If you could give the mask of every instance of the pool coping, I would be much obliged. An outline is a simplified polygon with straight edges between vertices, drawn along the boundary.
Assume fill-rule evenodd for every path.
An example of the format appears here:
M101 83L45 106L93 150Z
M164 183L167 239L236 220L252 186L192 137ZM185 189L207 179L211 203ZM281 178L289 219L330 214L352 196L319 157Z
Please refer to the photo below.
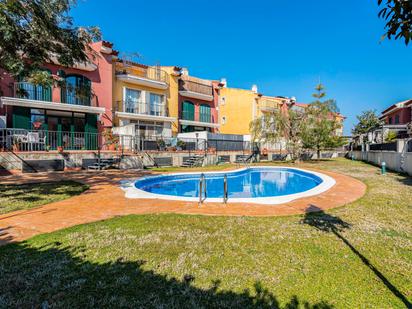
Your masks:
M336 183L335 179L322 173L316 171L293 167L277 166L253 165L255 166L235 169L228 171L189 172L170 173L166 173L154 176L147 176L136 179L130 179L121 181L120 184L121 189L125 192L125 197L131 199L155 199L190 202L199 202L199 197L186 197L152 193L136 188L135 183L146 179L160 178L165 176L198 175L219 174L228 174L240 172L250 169L257 169L261 168L268 169L274 169L295 170L311 174L318 177L323 181L318 185L311 189L297 193L279 196L246 198L229 198L226 203L242 203L262 205L276 205L283 204L302 198L318 195L327 191L333 187ZM224 202L223 198L206 198L202 203L222 203Z

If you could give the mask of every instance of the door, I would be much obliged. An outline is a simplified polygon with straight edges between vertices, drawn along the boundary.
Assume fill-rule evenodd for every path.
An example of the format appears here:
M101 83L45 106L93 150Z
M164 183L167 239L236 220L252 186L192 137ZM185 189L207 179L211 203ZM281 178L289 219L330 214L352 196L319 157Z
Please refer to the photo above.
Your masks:
M209 105L203 104L201 105L200 106L200 112L199 121L201 122L205 122L210 123L211 121L211 110Z
M140 113L144 113L144 106L142 106L141 101L141 91L137 90L131 89L126 88L125 93L124 107L123 107L125 112L130 113L135 113L139 114Z
M186 120L190 120L193 121L194 119L194 105L192 102L188 101L184 101L182 105L182 119Z

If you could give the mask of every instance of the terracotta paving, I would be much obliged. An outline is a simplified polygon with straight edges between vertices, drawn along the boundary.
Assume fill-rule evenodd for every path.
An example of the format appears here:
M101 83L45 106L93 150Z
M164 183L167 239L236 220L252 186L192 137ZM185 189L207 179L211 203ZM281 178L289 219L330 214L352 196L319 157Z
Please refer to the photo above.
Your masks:
M345 205L363 196L366 190L366 185L360 181L345 175L322 170L315 170L333 177L336 181L335 186L320 195L298 199L288 203L272 206L235 203L225 205L218 203L206 203L199 207L197 203L192 202L172 201L152 199L126 199L123 191L119 186L119 180L137 178L151 173L147 171L114 171L90 172L66 172L43 174L25 174L5 176L0 178L1 184L12 183L22 183L67 180L73 180L90 185L90 189L78 196L32 209L0 215L0 244L27 239L35 235L45 233L80 224L97 221L123 215L137 214L169 213L238 216L278 216L302 214L306 212L328 209Z

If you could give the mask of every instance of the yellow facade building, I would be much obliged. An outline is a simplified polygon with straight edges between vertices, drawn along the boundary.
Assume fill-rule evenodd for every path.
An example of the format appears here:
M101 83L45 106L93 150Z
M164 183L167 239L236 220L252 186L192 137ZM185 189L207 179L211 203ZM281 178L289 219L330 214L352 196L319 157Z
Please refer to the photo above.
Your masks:
M148 66L130 61L118 60L115 64L115 71L113 93L114 124L120 129L119 133L150 138L159 136L168 137L172 136L173 128L177 122L177 116L174 107L174 102L175 94L170 92L170 88L174 86L174 78L171 74L172 70L165 70L157 66Z
M219 107L220 129L220 133L225 134L238 134L247 135L251 131L249 130L250 122L256 118L258 113L257 108L260 96L255 89L251 90L241 89L236 88L222 87L220 90Z

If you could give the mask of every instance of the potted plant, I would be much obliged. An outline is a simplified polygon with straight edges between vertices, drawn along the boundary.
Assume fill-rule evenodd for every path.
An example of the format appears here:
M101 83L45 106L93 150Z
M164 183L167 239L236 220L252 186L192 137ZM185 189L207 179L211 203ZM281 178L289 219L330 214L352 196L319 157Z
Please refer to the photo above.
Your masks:
M59 153L63 153L64 151L64 147L62 146L57 146L57 150Z
M157 142L157 146L160 151L166 150L165 149L166 144L165 141L163 139L158 139Z
M117 149L118 139L113 133L111 130L112 129L105 129L103 132L103 136L105 141L105 145L107 145L109 150L111 151L115 151Z
M178 140L177 143L177 149L180 150L185 150L186 148L186 143L182 140Z

